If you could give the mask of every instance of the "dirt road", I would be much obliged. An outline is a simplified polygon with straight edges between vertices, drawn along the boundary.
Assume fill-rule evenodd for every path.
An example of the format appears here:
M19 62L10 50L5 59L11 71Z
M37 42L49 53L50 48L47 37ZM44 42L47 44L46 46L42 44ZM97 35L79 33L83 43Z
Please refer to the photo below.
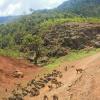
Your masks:
M84 58L74 62L69 62L69 63L67 62L63 63L59 69L56 69L62 71L63 73L63 78L60 79L60 80L64 85L57 89L54 88L50 93L47 88L45 88L41 90L41 94L38 96L33 98L27 97L26 96L25 100L43 100L43 96L46 95L49 97L49 100L53 100L52 97L55 93L59 98L59 100L100 100L100 53L97 54L89 57ZM77 74L76 69L77 68L82 68L84 71L81 73ZM64 67L67 66L68 66L68 71L66 72L64 71ZM70 67L73 65L74 65L74 68Z
M30 97L28 96L23 99L26 100L43 100L44 95L47 95L49 99L49 100L53 100L52 97L54 94L58 96L59 100L100 100L100 53L96 53L98 54L81 59L78 60L73 62L66 62L60 65L60 67L56 70L60 70L63 74L63 76L61 79L57 79L63 83L63 84L61 87L57 88L54 87L51 91L48 90L48 86L40 90L40 95L36 97ZM7 92L6 94L4 88L8 88L8 92L10 93L11 88L15 87L14 86L14 83L19 82L25 83L32 79L34 75L34 73L41 73L41 68L36 68L36 66L32 65L34 66L28 67L31 65L27 64L24 64L23 61L20 61L16 60L6 57L0 57L0 62L1 60L0 67L0 82L3 84L0 84L0 96L7 96L8 94ZM16 69L17 68L24 72L25 73L25 77L22 79L15 79L8 75L10 73ZM76 69L80 69L79 68L83 69L83 72L77 74ZM64 69L67 65L68 70L66 72ZM45 70L44 68L43 70Z

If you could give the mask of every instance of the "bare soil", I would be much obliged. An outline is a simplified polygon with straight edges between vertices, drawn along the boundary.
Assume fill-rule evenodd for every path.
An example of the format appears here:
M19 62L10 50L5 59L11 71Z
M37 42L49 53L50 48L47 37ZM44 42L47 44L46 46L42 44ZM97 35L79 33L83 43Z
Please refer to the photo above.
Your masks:
M83 59L80 59L80 60L73 62L67 62L63 63L59 69L56 69L62 71L63 73L63 78L60 79L60 80L64 85L57 89L54 88L53 90L49 92L47 87L41 90L41 94L38 96L33 98L27 97L26 96L25 100L43 100L43 96L46 95L49 97L49 100L53 100L52 97L55 93L59 98L59 100L100 100L100 77L99 79L100 75L100 53L97 54ZM77 75L76 69L79 69L77 68L81 68L84 70L82 73L78 73ZM66 72L64 71L64 67L67 66L68 66L68 71ZM75 66L73 69L72 66Z
M97 54L72 62L66 62L60 65L60 67L56 69L59 70L63 73L63 77L60 79L59 79L63 84L61 87L57 88L53 88L53 90L51 91L49 91L47 86L44 88L40 90L40 95L36 97L28 97L28 96L23 99L26 100L43 100L43 96L46 95L49 97L49 100L53 100L52 97L55 93L59 98L59 100L100 100L100 53L97 53ZM45 69L37 67L38 66L31 65L25 61L17 60L7 57L1 56L0 59L0 95L1 97L6 96L8 95L11 90L11 89L15 87L15 83L16 83L20 82L24 84L25 83L32 79L37 73L42 73ZM16 79L11 76L11 73L16 69L20 70L25 74L24 78L20 79ZM83 69L83 72L77 74L76 69L80 69L79 68ZM64 69L67 65L68 69L66 72ZM6 94L5 90L7 87L8 91ZM73 66L75 67L72 67Z
M34 66L36 65L31 64L28 62L24 60L20 60L8 57L2 56L0 56L0 96L3 97L6 95L8 95L8 92L9 94L11 90L12 92L13 87L14 89L17 83L23 83L23 84L32 79L35 74L36 71L37 73L40 69L39 66ZM24 78L14 78L13 76L13 72L16 70L18 70L24 73ZM5 89L9 90L8 91L7 93L5 93Z

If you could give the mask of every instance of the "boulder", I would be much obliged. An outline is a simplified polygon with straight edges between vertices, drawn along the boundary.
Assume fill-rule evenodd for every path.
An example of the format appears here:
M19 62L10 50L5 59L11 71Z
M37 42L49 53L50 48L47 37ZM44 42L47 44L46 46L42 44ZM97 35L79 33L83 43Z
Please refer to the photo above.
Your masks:
M49 52L48 55L48 56L55 57L66 56L64 55L68 54L68 50L67 49L62 47L62 48L55 49Z
M39 62L44 63L48 62L49 58L50 57L44 56L46 57L41 57L39 61Z
M94 46L97 48L100 48L100 41L96 42L94 42Z
M19 70L15 70L13 73L13 77L18 78L23 78L24 77L24 73Z

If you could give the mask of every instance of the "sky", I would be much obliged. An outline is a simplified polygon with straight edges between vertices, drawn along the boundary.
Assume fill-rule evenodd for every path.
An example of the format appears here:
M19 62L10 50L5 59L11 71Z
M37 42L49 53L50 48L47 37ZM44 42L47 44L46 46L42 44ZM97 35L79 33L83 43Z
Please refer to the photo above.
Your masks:
M29 13L29 9L31 8L35 10L42 9L49 9L57 7L59 5L65 1L67 0L0 0L0 16L7 16L18 15L25 14Z

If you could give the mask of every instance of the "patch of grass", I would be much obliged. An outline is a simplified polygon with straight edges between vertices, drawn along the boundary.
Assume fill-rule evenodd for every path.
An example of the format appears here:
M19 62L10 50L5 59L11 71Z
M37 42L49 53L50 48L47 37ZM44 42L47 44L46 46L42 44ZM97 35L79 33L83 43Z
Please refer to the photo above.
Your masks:
M21 53L17 50L5 49L0 49L0 55L5 56L15 57L14 58L20 57Z
M76 22L83 23L81 22L95 23L100 23L100 18L91 18L93 17L86 18L82 17L84 18L80 17L74 17L72 18L60 18L50 19L41 23L40 26L40 32L45 33L43 32L47 32L49 28L56 25L61 24L68 22Z
M92 49L91 51L79 50L73 51L68 54L68 55L58 58L54 58L50 59L51 63L48 64L44 67L48 68L53 69L57 67L59 67L59 65L66 61L73 61L81 59L85 57L90 56L97 53L98 52L100 52L100 49Z

